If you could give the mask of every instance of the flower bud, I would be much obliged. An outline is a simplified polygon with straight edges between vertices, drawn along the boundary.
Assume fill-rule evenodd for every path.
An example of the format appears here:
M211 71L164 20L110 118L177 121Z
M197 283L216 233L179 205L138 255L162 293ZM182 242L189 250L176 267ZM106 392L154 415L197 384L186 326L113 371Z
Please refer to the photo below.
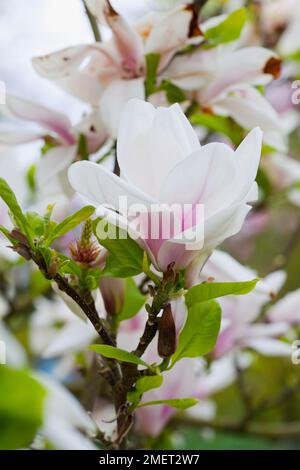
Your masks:
M176 348L176 330L173 316L170 303L164 307L162 316L159 323L158 349L158 353L162 358L166 358L170 356L175 352Z
M116 315L120 313L123 307L125 298L125 283L124 279L104 277L100 279L99 286L103 299L106 311L108 315Z

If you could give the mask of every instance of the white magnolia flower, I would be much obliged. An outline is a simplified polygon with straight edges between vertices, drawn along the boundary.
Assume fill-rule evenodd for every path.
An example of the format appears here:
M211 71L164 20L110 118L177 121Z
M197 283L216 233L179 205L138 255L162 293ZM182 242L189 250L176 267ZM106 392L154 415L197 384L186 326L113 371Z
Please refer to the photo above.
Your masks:
M202 41L202 37L195 25L195 13L192 8L185 6L180 6L167 13L156 12L142 17L137 24L130 25L124 17L117 13L108 0L93 0L88 2L88 6L101 22L105 21L111 32L111 38L100 43L86 44L71 47L33 59L33 66L40 75L54 82L65 90L86 102L99 107L102 118L112 137L116 137L117 133L120 111L129 99L134 98L144 99L144 82L146 75L146 63L145 56L152 53L160 55L158 74L167 65L175 54L191 42Z
M193 268L199 269L215 247L225 239L235 234L240 230L246 216L251 208L247 203L256 199L257 195L256 174L260 158L262 134L258 128L250 132L235 152L225 144L213 143L201 147L197 137L187 118L183 114L179 105L155 109L151 104L138 100L131 100L126 106L122 115L118 138L117 155L122 177L118 177L99 165L89 162L79 162L70 167L69 180L74 189L97 206L108 204L119 211L119 197L127 197L128 207L136 203L141 204L148 209L151 216L151 204L179 205L190 204L191 210L188 215L172 213L182 230L168 237L161 233L156 239L143 230L144 213L139 219L141 230L136 229L137 223L129 223L129 229L135 232L135 236L141 245L148 253L155 267L164 271L170 263L175 262L177 268L186 268L192 264ZM204 207L204 219L195 224L194 215L200 204ZM204 246L199 250L199 239L204 230ZM106 215L116 220L116 213L107 210ZM122 217L117 217L117 222L122 222Z

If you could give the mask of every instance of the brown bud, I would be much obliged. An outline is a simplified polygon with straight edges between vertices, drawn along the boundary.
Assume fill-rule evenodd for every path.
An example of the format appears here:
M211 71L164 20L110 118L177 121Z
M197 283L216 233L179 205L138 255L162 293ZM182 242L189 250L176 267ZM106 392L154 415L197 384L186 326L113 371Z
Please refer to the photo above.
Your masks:
M20 242L22 245L29 246L29 244L26 236L21 232L17 229L13 229L11 232L11 236L16 240Z
M169 357L175 352L176 348L176 330L171 308L171 304L167 304L164 309L162 316L159 323L158 348L158 353L160 357L165 358Z
M267 62L264 67L263 72L266 74L268 74L272 75L275 79L279 78L281 71L281 59L275 57L271 57Z
M31 259L31 255L29 250L27 246L20 244L13 246L10 247L13 251L17 253L21 256L28 261Z

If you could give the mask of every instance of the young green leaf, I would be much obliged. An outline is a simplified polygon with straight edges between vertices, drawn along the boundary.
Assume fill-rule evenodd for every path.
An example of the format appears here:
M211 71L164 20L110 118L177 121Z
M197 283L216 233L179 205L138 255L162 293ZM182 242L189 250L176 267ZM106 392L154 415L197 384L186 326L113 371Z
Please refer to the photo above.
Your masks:
M158 405L164 404L162 405L168 405L177 409L184 410L191 407L195 405L199 402L199 400L194 398L173 398L175 399L157 400L151 401L149 402L145 402L138 405L138 409L139 408L147 406Z
M221 320L221 309L219 305L216 301L211 300L206 302L201 302L194 304L188 308L188 313L186 322L179 336L178 345L177 349L172 358L172 366L178 361L183 358L192 357L199 357L204 355L211 351L215 345L219 332Z
M245 8L241 8L234 11L226 17L226 19L217 25L205 31L204 34L205 38L210 41L211 44L215 46L237 40L240 36L247 19L247 12Z
M95 208L91 206L86 206L81 209L75 213L69 216L50 230L50 231L44 242L45 246L49 246L55 239L62 236L77 227L78 225L86 220L94 214Z
M175 85L171 82L165 79L159 87L159 90L165 91L169 103L172 104L176 103L180 103L186 100L186 97L183 91L179 87Z
M122 362L126 362L138 365L142 365L148 368L150 368L150 366L144 361L132 353L112 346L106 345L92 345L88 348L95 352L104 356L105 357L118 360Z
M242 130L231 118L213 114L211 113L197 112L191 115L190 121L193 125L197 125L206 127L211 130L215 132L221 133L230 138L233 143L237 145L241 142L243 135Z
M158 388L162 385L163 381L163 376L161 375L154 375L152 376L146 376L139 379L137 381L133 390L129 392L128 391L127 398L129 402L131 402L134 407L138 404L143 393L153 389Z
M121 311L117 317L118 323L125 320L133 317L139 312L146 301L146 296L141 293L133 279L129 278L125 282L125 297L123 306Z
M156 91L156 86L157 72L160 60L160 54L155 53L151 53L146 55L146 72L145 87L146 97L150 96L150 95Z
M0 442L0 450L18 449L30 445L36 433L42 424L44 399L46 394L42 386L25 371L12 369L7 366L0 366L0 382L1 386L0 401L0 421L1 425Z
M31 242L32 238L32 232L24 214L23 213L21 208L17 200L13 191L4 179L0 177L0 196L8 207L18 228L28 237L28 241Z
M255 287L259 279L254 279L250 281L240 282L205 282L195 286L189 289L185 297L186 305L189 307L196 303L210 300L229 295L240 295L247 294L252 291Z
M110 253L106 261L106 266L102 273L104 276L115 277L131 277L140 274L143 269L143 251L135 241L128 235L126 231L103 220L101 220L97 225L95 233L100 244L106 248Z

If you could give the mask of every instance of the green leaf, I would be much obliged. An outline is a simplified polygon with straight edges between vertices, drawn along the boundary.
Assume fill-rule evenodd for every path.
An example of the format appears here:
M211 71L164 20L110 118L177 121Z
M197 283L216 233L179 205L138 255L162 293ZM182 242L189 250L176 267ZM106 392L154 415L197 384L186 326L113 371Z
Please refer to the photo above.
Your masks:
M221 309L219 305L216 301L211 300L206 302L201 302L194 304L188 308L188 313L186 322L179 336L178 345L177 349L172 357L172 367L179 359L190 357L190 358L203 356L212 350L215 345L219 332L221 320Z
M158 400L147 402L142 403L138 405L138 408L148 406L165 404L181 410L184 410L191 407L195 405L199 402L199 400L194 398L176 398L174 399Z
M180 103L186 100L186 97L183 91L179 87L175 85L171 82L167 80L164 80L161 85L160 84L159 90L165 91L169 103L172 104L176 103Z
M259 279L254 279L250 281L240 282L205 282L201 284L195 286L189 289L185 297L186 305L189 307L196 303L210 300L229 295L240 295L247 294L252 291L255 287Z
M34 164L30 165L26 173L26 178L27 184L31 192L33 193L35 192L37 187L36 182L36 166L37 165Z
M102 219L97 225L96 230L96 235L99 243L107 249L110 253L106 261L106 266L102 273L104 276L115 277L131 277L140 274L143 269L143 260L144 252L134 240L124 230L112 225Z
M29 242L31 242L32 238L32 233L29 225L16 198L14 193L10 187L4 179L0 177L0 196L8 207L18 228L25 234L26 234Z
M247 19L247 12L245 8L241 8L234 11L226 17L226 19L220 23L218 25L207 30L204 33L205 38L210 41L211 44L215 46L221 44L227 43L238 39L240 36L244 26Z
M55 239L64 235L78 226L78 225L86 220L94 214L95 208L92 206L86 206L81 209L75 213L69 216L60 223L53 227L45 240L45 246L49 246Z
M190 120L193 125L198 125L203 126L211 130L225 135L231 139L234 144L238 145L241 141L243 136L242 129L230 118L213 114L211 113L197 112L191 116Z
M35 212L27 212L26 214L26 218L35 236L40 237L44 235L46 227L45 226L45 221L44 217Z
M133 279L129 278L124 282L126 283L125 288L125 297L123 306L121 311L117 317L118 322L129 319L133 317L139 312L146 301L146 296L141 293Z
M0 423L1 428L0 437L0 450L18 449L30 445L42 423L43 413L43 403L46 394L42 386L25 371L11 369L6 366L0 366L0 386L1 390L0 397Z
M156 91L157 72L160 60L160 54L156 53L150 53L145 56L146 62L146 72L145 87L146 97L147 97Z
M118 360L122 362L126 362L138 365L142 365L148 368L150 368L150 366L140 358L129 352L112 346L104 345L93 345L89 346L89 348L97 353L102 355L105 357Z
M163 376L161 375L154 375L152 376L146 376L139 379L137 381L133 390L129 392L128 391L127 397L128 401L132 403L133 407L136 407L143 393L153 389L158 388L162 385L163 381Z

